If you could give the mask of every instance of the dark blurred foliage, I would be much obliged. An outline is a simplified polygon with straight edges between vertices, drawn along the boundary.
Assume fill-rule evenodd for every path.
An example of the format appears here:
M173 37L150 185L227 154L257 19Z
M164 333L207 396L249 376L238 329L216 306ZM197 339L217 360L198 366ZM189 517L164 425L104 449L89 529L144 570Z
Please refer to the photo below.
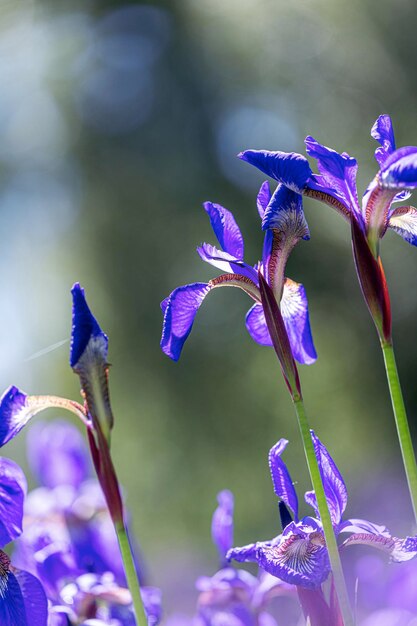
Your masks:
M209 525L217 491L227 486L236 496L236 541L240 543L277 534L280 525L267 467L267 451L280 436L291 440L286 459L301 493L309 485L292 407L273 353L254 344L244 328L244 315L251 301L239 290L218 290L205 301L178 365L170 361L159 351L161 324L160 301L179 284L212 278L216 271L200 262L194 248L204 240L215 243L201 203L209 199L232 209L245 235L247 260L255 262L261 254L262 236L254 201L263 176L234 156L245 147L302 151L305 134L358 158L361 192L376 171L369 129L380 112L392 114L398 145L417 144L416 4L410 0L397 2L302 0L210 0L144 3L107 1L2 2L0 10L0 221L3 232L0 269L2 322L0 332L2 388L13 382L29 392L78 396L78 387L67 361L70 320L70 287L76 279L86 288L89 303L110 337L112 399L116 418L114 454L152 580L179 602L181 578L191 586L194 574L215 571L215 552L210 543ZM288 275L306 286L319 361L300 370L310 420L342 469L350 491L349 515L386 523L397 534L409 532L411 517L376 333L361 297L354 272L347 225L327 208L308 200L305 205L312 241L300 243L289 262ZM382 252L393 303L395 343L412 427L416 435L417 293L415 286L417 252L394 234L386 235ZM24 464L22 438L4 451Z

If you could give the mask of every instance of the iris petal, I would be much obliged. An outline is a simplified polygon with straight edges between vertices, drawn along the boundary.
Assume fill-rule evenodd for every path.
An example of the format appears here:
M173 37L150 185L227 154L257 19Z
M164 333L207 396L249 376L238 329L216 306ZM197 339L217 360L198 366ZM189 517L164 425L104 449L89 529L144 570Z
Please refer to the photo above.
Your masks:
M210 286L205 283L195 283L179 287L172 292L170 296L161 303L161 307L164 313L164 318L161 342L161 347L164 353L176 362L179 358L184 344L192 328L196 314L205 297L210 290Z
M264 214L269 202L271 198L271 194L269 184L266 180L261 186L257 198L257 208L261 219L263 219Z
M265 211L262 223L263 230L272 229L277 229L284 237L298 240L301 238L308 240L310 237L308 226L302 208L302 199L301 195L289 189L284 185L280 184L275 191Z
M250 266L243 261L234 256L215 247L208 243L204 243L196 249L202 260L222 270L233 274L238 273L245 276L256 283L258 279L257 274L253 267Z
M257 555L257 562L264 570L290 584L299 585L312 589L319 587L328 577L330 570L330 566L327 551L324 544L324 539L321 533L301 530L297 533L292 533L286 536L282 536L280 541L277 545L259 547Z
M337 526L340 522L347 503L347 490L343 478L336 465L326 448L312 430L311 432L315 453L321 473L325 494L329 509L331 519L334 526Z
M250 335L254 341L261 345L272 347L272 341L267 326L262 305L256 303L251 307L246 316L246 326Z
M313 137L309 136L305 140L306 149L308 154L316 159L318 168L321 175L320 182L336 191L339 197L343 198L345 205L349 208L353 209L355 213L359 213L359 207L356 186L356 176L358 167L355 159L351 157L346 153L341 154L319 143Z
M211 225L222 248L226 252L240 260L244 258L244 241L240 230L232 213L220 205L209 202L205 202L203 206L209 216Z
M392 122L390 116L386 114L383 114L378 117L371 130L371 136L380 143L380 147L375 150L375 158L381 167L387 158L396 148Z
M417 147L413 146L407 146L394 151L385 160L379 176L379 183L383 188L396 190L413 189L417 188Z
M306 158L300 154L294 153L288 153L280 151L251 150L247 150L237 155L243 160L254 166L267 175L276 180L295 192L302 193L312 173L310 166Z
M46 626L48 617L47 600L40 582L33 576L29 573L14 569L7 572L1 569L0 563L0 624L3 626Z
M227 490L223 490L217 495L218 506L213 515L211 529L212 539L219 552L222 564L225 564L226 560L225 558L226 554L233 544L233 517L234 501L233 494Z
M399 207L392 211L388 220L388 227L393 230L409 243L415 246L417 245L417 209L411 206L407 206L405 207Z
M307 299L304 286L287 278L285 278L283 293L280 305L282 315L288 335L294 357L302 364L311 364L317 359L317 355L313 341L310 324Z
M281 458L281 455L285 449L289 441L285 439L280 439L271 449L269 453L269 466L275 493L292 511L296 519L298 518L298 500L291 477L285 463Z
M5 458L0 458L0 547L4 546L18 537L22 531L23 503L27 488L26 481L23 471L17 464L10 460Z
M0 447L6 443L21 431L33 414L27 404L27 395L15 386L10 386L4 393L0 399Z

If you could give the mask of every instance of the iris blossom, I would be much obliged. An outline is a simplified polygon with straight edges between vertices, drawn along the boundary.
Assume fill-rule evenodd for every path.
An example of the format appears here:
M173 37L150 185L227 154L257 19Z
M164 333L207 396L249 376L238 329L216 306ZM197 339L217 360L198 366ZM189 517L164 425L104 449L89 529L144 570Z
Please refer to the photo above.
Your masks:
M205 243L196 249L202 260L225 272L207 283L194 283L178 287L161 304L164 315L161 349L173 360L178 360L185 342L191 330L197 312L207 294L215 288L228 286L241 288L255 303L247 313L246 326L251 337L260 345L273 346L266 322L261 297L259 271L270 286L279 305L294 357L301 363L310 364L316 360L316 354L311 334L306 294L303 286L285 277L285 267L290 252L300 239L309 239L309 233L302 209L302 200L300 195L280 184L271 197L268 183L263 183L257 198L258 211L262 220L262 227L266 231L261 262L252 267L244 261L244 241L240 230L231 212L217 204L206 202L204 207L221 248Z
M281 534L269 541L262 541L231 549L227 556L240 562L254 561L267 572L290 584L313 590L319 588L326 580L330 572L330 565L321 522L314 492L310 491L305 494L305 502L314 509L315 516L298 517L298 499L289 472L281 456L287 444L287 440L281 439L269 452L269 465L275 493L281 502L292 512L294 519L285 524ZM336 536L342 533L349 533L349 537L343 542L342 547L357 544L369 545L383 551L389 555L392 561L399 562L414 558L417 554L417 537L408 537L402 540L391 536L387 529L366 520L350 519L343 521L342 517L347 504L347 490L342 475L325 447L312 431L312 436L332 522Z
M4 626L47 626L47 601L45 593L39 580L29 573L13 566L7 554L0 549L0 624ZM22 533L23 503L26 492L26 481L23 473L19 466L12 461L1 457L0 462L0 548L17 538Z
M374 153L380 169L369 185L360 204L356 187L357 161L345 152L339 153L321 144L309 135L305 141L307 154L316 160L319 174L314 174L306 158L302 154L256 150L245 150L239 156L294 192L312 197L329 205L351 223L356 266L365 299L382 339L389 340L391 331L390 303L383 270L379 257L379 241L389 228L413 245L417 245L417 210L411 206L393 207L394 203L405 200L410 196L409 191L417 188L417 147L411 146L396 149L392 123L389 115L381 115L372 127L371 134L380 144Z

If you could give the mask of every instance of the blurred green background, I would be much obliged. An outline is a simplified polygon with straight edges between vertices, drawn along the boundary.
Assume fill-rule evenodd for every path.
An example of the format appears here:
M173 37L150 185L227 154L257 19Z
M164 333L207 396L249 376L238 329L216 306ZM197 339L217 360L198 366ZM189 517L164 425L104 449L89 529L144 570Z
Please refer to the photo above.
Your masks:
M217 272L201 262L194 248L203 241L215 242L201 202L212 199L233 211L245 236L247 261L257 262L263 242L254 200L263 176L234 156L245 147L301 151L307 134L340 151L347 151L358 159L360 194L377 171L369 130L379 113L392 114L398 145L417 144L416 4L412 0L331 2L327 0L182 0L154 3L78 0L56 2L3 0L0 5L0 172L1 276L0 377L2 389L13 383L32 393L51 393L78 398L78 382L68 366L71 285L78 280L85 287L89 303L110 337L111 387L116 423L113 450L152 582L163 587L166 608L182 608L182 594L192 588L194 575L216 571L216 555L210 539L210 520L218 490L228 487L236 494L236 544L274 536L280 528L267 465L267 451L280 436L291 440L285 457L301 493L309 484L292 408L273 351L253 344L244 327L244 316L252 302L239 290L218 290L205 301L178 365L170 361L159 349L162 316L158 303L181 283L209 280ZM309 299L312 326L319 358L313 367L300 367L304 394L312 423L343 471L350 493L349 515L386 523L395 534L409 533L411 519L377 337L356 283L347 225L327 208L306 199L305 208L312 239L299 245L290 259L287 275L305 285ZM413 430L417 435L417 345L417 251L390 232L383 241L383 258L391 292L397 355ZM25 466L23 436L4 451Z

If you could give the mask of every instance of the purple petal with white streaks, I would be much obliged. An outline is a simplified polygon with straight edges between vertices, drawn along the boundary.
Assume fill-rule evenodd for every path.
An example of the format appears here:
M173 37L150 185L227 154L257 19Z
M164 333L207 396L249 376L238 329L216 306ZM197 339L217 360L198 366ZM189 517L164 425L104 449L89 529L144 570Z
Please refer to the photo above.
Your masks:
M395 231L398 234L406 241L412 245L417 246L417 208L410 206L405 207L398 207L391 212L388 221L388 227Z
M250 335L254 341L261 345L272 347L272 341L268 330L262 305L255 303L248 312L246 316L246 326Z
M4 393L0 400L0 448L10 440L15 437L28 422L32 415L27 405L27 395L15 386L10 386Z
M16 463L9 459L0 457L0 548L4 546L18 537L22 531L23 509L24 499L27 489L26 479L22 470Z
M308 226L302 208L302 198L300 194L288 189L285 185L280 184L273 194L264 214L262 225L262 230L273 229L278 230L284 237L309 240L310 236Z
M283 293L280 305L281 312L288 335L293 355L297 361L303 364L312 364L317 358L317 354L315 349L311 331L307 299L304 287L300 284L293 281L287 278L284 283Z
M258 280L257 272L250 266L243 261L226 252L222 251L208 243L204 243L196 249L202 260L220 269L224 272L243 275L256 284Z
M384 163L379 176L379 185L385 189L401 190L406 189L411 190L417 188L417 147L413 146L407 146L396 150L388 156Z

